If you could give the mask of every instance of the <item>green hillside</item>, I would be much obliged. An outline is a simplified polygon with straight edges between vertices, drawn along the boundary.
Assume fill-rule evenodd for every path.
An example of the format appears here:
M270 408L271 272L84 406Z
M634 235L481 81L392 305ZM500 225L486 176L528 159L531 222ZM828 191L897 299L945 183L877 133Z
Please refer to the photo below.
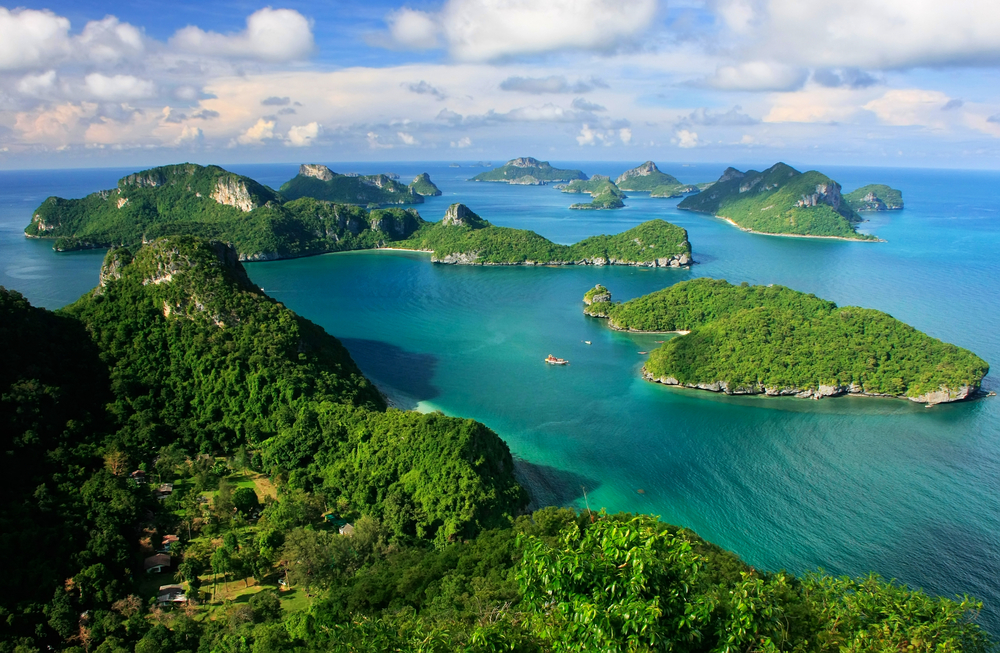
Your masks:
M691 252L686 230L661 220L652 220L615 236L595 236L569 246L556 244L531 231L494 226L461 204L452 204L441 222L425 224L406 241L395 243L397 247L431 251L436 262L484 265L558 264L614 264L674 267L691 264Z
M542 161L529 157L521 157L509 161L504 165L476 175L471 181L501 182L510 183L524 177L531 177L538 182L562 182L578 179L584 180L588 178L581 170L565 170L552 167L548 162Z
M327 166L312 164L302 164L298 175L282 185L279 190L284 198L291 200L307 197L319 200L344 204L368 205L373 204L417 204L423 202L423 194L418 192L412 184L408 187L383 174L358 176L333 173ZM420 183L422 188L428 188L427 184L433 185L428 178Z
M844 200L856 211L875 211L898 210L903 208L903 200L901 191L892 188L886 185L878 184L869 184L843 196Z
M650 354L644 374L652 380L736 394L793 394L817 396L851 393L904 397L931 404L974 396L990 366L970 351L939 341L877 310L843 306L780 286L733 286L724 281L696 278L624 303L594 302L585 307L586 314L607 318L612 328L641 331L690 333L670 340Z
M409 188L415 193L423 197L430 196L440 196L442 192L431 180L428 173L421 173L409 184Z
M575 180L566 185L559 187L563 193L584 193L592 195L592 201L588 203L578 203L571 205L570 209L611 209L624 207L623 199L627 196L607 176L599 175L594 175L590 180Z
M857 233L855 226L863 220L841 197L840 185L821 173L814 171L802 173L781 162L762 172L750 170L744 173L730 167L707 191L686 197L677 208L711 214L728 219L743 229L768 234L819 236L863 240L878 240L873 236Z

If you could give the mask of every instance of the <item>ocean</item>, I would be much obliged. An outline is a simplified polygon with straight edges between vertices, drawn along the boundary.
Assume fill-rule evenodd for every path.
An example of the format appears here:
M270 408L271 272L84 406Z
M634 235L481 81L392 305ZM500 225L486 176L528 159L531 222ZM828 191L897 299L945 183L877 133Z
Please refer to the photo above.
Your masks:
M734 398L646 383L638 374L646 355L663 336L624 334L582 314L582 295L598 282L610 288L615 300L626 300L683 280L702 276L756 284L781 284L844 304L879 309L937 338L972 350L992 364L1000 364L1000 172L821 166L848 191L867 183L885 183L903 191L905 210L868 215L861 229L885 239L882 243L786 238L747 234L715 218L676 210L677 202L632 193L621 211L569 211L568 206L581 198L555 189L466 182L484 168L433 163L329 164L336 172L396 172L406 181L426 170L445 194L416 207L426 220L439 220L448 205L459 200L496 225L530 229L561 244L625 229L658 217L687 228L697 264L689 270L616 267L490 268L432 265L427 254L383 251L336 254L246 265L250 275L267 293L344 341L363 371L401 408L433 410L483 421L507 442L537 503L649 513L691 529L762 569L861 575L871 571L938 595L973 595L986 603L981 622L997 637L1000 629L1000 400L993 398L929 408L903 400L859 399ZM22 292L36 305L54 309L72 301L95 285L104 252L54 253L50 243L23 238L32 210L49 195L76 197L114 185L129 169L0 172L0 284ZM296 164L224 166L276 188L296 173ZM684 182L712 181L727 166L659 164ZM638 163L552 162L613 177ZM541 362L550 353L571 363L557 368ZM984 388L995 391L999 385L991 373Z

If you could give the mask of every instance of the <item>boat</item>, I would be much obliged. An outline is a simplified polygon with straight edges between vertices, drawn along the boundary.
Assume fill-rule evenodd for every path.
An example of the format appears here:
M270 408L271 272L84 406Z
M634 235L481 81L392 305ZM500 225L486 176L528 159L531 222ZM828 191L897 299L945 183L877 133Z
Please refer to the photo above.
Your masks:
M556 365L566 365L569 361L564 359L555 357L551 354L546 358L545 357L544 362L549 364Z
M647 351L640 351L638 352L640 355L644 355L648 353Z
M591 341L587 340L584 340L585 344L590 345L592 344Z

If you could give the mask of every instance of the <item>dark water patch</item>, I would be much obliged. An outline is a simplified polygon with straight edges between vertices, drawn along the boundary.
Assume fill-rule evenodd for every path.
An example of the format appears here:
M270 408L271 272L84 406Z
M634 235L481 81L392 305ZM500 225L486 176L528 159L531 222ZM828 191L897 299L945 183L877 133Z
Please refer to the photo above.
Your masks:
M515 477L528 491L531 497L527 510L532 511L547 506L569 506L582 499L585 491L589 493L600 487L602 482L577 473L542 464L529 462L515 457Z
M384 341L354 338L340 338L342 342L367 378L374 381L379 388L388 395L390 399L397 407L408 410L415 409L419 401L426 401L438 396L441 391L432 383L438 362L437 357L431 354L413 352Z

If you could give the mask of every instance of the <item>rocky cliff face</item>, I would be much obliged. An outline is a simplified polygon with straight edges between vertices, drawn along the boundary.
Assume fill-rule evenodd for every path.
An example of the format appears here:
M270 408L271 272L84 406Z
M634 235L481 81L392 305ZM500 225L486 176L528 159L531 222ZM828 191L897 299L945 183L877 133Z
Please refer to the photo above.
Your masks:
M832 182L817 184L814 193L807 195L803 195L800 200L795 205L799 207L814 207L820 204L826 204L830 206L835 210L839 210L842 202L841 188L839 184Z
M541 167L548 166L548 162L541 162L531 157L520 157L509 161L504 165L515 167L525 168L530 167Z
M546 183L531 175L525 175L511 180L508 183L511 185L529 185L540 186Z
M319 164L301 164L299 170L298 174L302 176L315 178L321 181L328 181L332 180L335 174L327 166Z
M681 383L673 376L656 377L644 367L642 373L646 380L663 384L735 395L792 396L802 398L819 399L846 395L906 399L914 402L932 405L964 400L977 393L979 389L969 386L962 386L956 390L944 388L914 397L867 392L860 386L855 384L845 385L820 385L816 388L778 387L770 387L759 384L747 386L734 386L725 381L716 381L693 383Z
M232 177L223 177L218 180L214 189L210 197L220 204L232 206L245 212L249 212L257 206L250 194L244 181L234 176Z
M619 185L625 182L630 178L648 176L652 174L661 172L653 161L647 161L639 166L625 172L617 178L615 183Z
M484 226L485 221L462 203L456 203L449 206L441 223L446 226L458 226L479 227Z

